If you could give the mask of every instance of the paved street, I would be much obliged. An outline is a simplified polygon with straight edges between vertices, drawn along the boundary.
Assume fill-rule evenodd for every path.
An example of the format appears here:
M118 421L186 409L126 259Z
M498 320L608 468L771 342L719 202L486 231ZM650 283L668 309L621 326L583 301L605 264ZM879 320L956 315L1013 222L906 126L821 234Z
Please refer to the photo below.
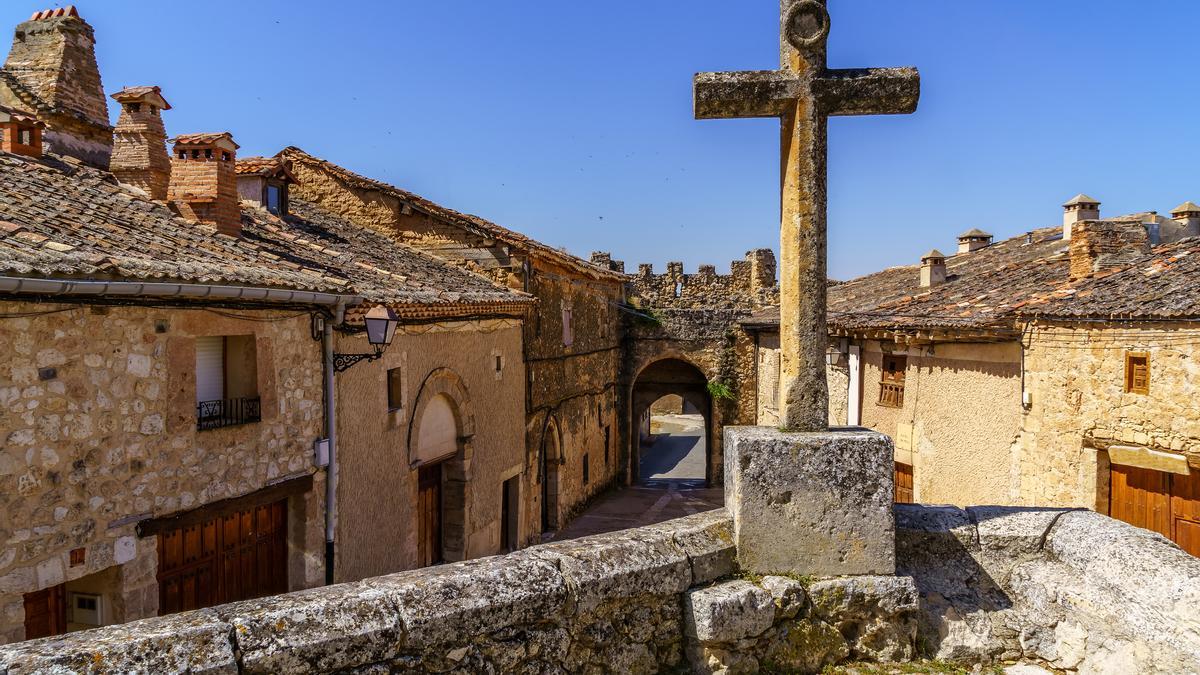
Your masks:
M600 498L553 538L558 540L567 539L647 525L714 509L723 505L723 488L706 488L704 483L705 449L702 419L698 416L671 416L655 417L653 430L658 434L665 434L654 445L643 449L642 474L646 479L645 484L616 490Z

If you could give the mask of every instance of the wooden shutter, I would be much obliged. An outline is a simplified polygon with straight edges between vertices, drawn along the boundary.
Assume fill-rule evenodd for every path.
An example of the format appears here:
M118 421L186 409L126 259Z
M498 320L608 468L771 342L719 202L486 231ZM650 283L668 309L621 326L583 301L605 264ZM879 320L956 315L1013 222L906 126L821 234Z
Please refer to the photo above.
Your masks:
M1148 394L1150 382L1149 363L1149 354L1145 352L1126 352L1126 377L1125 388L1128 393Z
M1171 507L1174 531L1173 539L1182 549L1195 556L1200 556L1200 473L1193 470L1191 474L1186 476L1177 474L1171 475Z
M1146 469L1117 465L1113 465L1111 469L1110 504L1110 517L1171 537L1170 474Z
M914 499L914 479L913 466L896 462L895 465L895 492L894 501L898 503L913 503Z
M64 583L24 595L24 617L25 639L33 639L65 634L67 630L66 609L66 593Z
M225 351L224 338L220 336L214 337L200 337L196 339L196 374L197 402L221 400L225 398L224 366L225 358Z

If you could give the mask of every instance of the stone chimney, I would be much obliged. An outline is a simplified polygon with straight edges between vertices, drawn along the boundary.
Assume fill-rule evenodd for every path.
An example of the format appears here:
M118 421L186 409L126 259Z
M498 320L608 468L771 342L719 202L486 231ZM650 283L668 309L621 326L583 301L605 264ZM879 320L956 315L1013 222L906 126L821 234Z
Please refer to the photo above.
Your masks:
M925 288L945 283L947 277L947 273L945 257L940 251L933 249L921 257L920 285Z
M169 103L162 97L160 87L128 87L112 95L122 108L114 133L113 152L109 169L121 182L141 188L154 200L166 201L171 172L171 164L166 148L166 134L160 111L171 109Z
M1171 210L1172 219L1180 226L1180 237L1187 237L1200 236L1200 206L1190 200Z
M229 132L179 135L173 141L168 199L182 216L193 221L214 225L219 232L238 237L241 232L241 217L235 166L237 145Z
M237 160L236 164L237 184L239 195L242 200L253 202L261 206L277 216L284 216L288 214L289 194L289 186L299 183L290 170L288 163L278 157L251 157Z
M0 106L0 151L33 157L42 157L42 138L44 124L31 114Z
M994 236L977 228L974 228L959 235L957 239L958 243L958 248L957 253L962 254L971 252L991 245Z
M34 112L46 125L43 137L44 149L48 152L75 157L93 166L108 169L113 141L106 100L95 55L95 41L92 27L81 19L73 6L38 12L16 28L12 47L0 75L0 104L25 108Z
M1149 235L1143 223L1135 220L1119 221L1081 221L1074 224L1069 246L1070 276L1072 280L1082 278L1103 270L1126 265L1141 255L1149 252L1151 247Z
M1063 239L1069 241L1073 235L1073 228L1075 224L1083 221L1100 219L1100 202L1086 195L1081 193L1064 204Z

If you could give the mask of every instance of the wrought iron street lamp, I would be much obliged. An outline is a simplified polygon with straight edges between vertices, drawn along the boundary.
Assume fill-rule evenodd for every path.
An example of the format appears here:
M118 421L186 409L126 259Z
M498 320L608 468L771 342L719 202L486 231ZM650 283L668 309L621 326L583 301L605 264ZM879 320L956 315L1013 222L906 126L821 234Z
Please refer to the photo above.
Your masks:
M368 341L373 348L372 353L362 354L334 354L334 371L343 372L359 362L364 360L371 361L379 359L385 350L392 342L399 323L398 316L389 307L377 306L368 311L364 320Z

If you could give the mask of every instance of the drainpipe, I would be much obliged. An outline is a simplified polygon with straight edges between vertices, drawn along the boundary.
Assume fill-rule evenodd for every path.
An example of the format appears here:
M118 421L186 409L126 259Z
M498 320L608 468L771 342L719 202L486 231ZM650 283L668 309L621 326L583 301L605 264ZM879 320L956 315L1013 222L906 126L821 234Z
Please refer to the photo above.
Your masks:
M329 450L328 465L326 469L326 513L325 533L326 537L325 568L326 585L334 584L335 558L335 540L337 521L338 454L333 332L333 325L340 324L344 321L346 306L344 302L338 304L335 309L333 320L325 323L322 337L324 372L326 436L328 440Z

